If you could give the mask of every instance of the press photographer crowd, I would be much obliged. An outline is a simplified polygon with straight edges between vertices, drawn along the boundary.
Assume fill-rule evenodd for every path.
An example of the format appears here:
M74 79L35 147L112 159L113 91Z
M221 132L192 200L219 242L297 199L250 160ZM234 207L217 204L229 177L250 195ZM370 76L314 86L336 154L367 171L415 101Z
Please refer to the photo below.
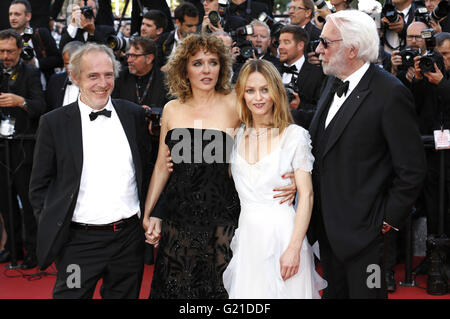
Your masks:
M166 104L181 97L169 88L167 78L173 67L170 62L180 53L178 48L193 34L206 34L221 39L231 57L230 84L233 89L251 60L266 60L279 72L293 123L310 132L315 160L313 172L314 194L321 202L323 221L319 222L327 231L329 246L318 245L324 252L324 279L329 283L324 298L373 298L346 283L341 284L349 292L339 295L334 271L342 271L350 282L355 273L350 265L362 254L349 252L351 264L334 245L330 223L325 211L335 202L368 201L343 208L356 210L371 205L361 222L341 215L334 220L345 225L346 232L370 232L368 224L383 222L382 245L377 248L369 240L364 251L381 249L383 257L381 290L395 292L399 283L393 268L405 260L405 237L410 235L406 219L391 219L388 214L372 215L375 210L388 211L408 202L406 192L414 193L408 216L413 220L426 217L426 249L424 259L414 270L414 275L427 275L427 293L433 295L449 294L450 251L450 145L450 8L448 0L329 0L293 0L287 4L271 0L180 0L172 11L165 0L127 0L120 15L114 15L110 0L2 0L0 6L0 101L0 263L11 263L6 267L44 270L55 262L59 271L68 266L68 252L92 259L67 240L77 240L68 229L92 229L105 232L102 244L107 248L106 233L112 224L114 235L117 227L125 229L134 223L134 216L121 219L86 219L87 205L94 205L95 198L87 192L101 186L88 185L89 177L115 181L113 177L96 174L96 156L125 158L132 168L117 173L117 179L136 175L137 182L108 196L119 198L121 190L139 211L144 212L143 202L151 200L149 189L152 172L157 169L158 150L164 142L159 136L168 132L161 124ZM342 49L349 49L347 56L360 58L364 53L351 51L348 41L364 42L352 34L343 34L345 18L330 18L345 11L366 13L375 22L378 34L378 58L363 61L374 75L366 89L360 87L367 77L344 77L344 88L334 89L342 64ZM343 168L329 163L348 151L329 130L342 130L342 138L350 138L349 131L359 128L350 144L359 150L351 150L354 174L342 178L356 184L357 193L327 201L326 182L331 170L344 172ZM125 133L120 135L108 126L103 128L117 139L116 150L111 152L86 135L102 137L104 133L92 126L97 117L118 117ZM416 165L423 156L426 164L416 193L408 182L409 164ZM392 104L372 106L377 100L372 90L379 72L394 85L377 93L379 103L392 96ZM158 242L147 239L142 252L144 264L153 265ZM90 113L90 119L78 119L104 96L113 109ZM53 293L55 298L72 298L61 287L67 278L58 276ZM357 170L370 167L372 160L377 168L392 162L392 169L367 175ZM372 198L365 184L381 180L380 185L387 190ZM418 152L410 141L409 133L418 131L423 143ZM394 111L403 101L414 108L409 117ZM114 71L104 71L102 57L113 54ZM155 206L156 212L173 199L162 191L163 196ZM349 115L340 109L341 105L351 109L350 103L364 103ZM91 276L95 282L108 276L100 272ZM356 127L355 121L361 120L362 112L369 121ZM65 131L80 133L78 138L66 137ZM205 42L203 49L222 57ZM158 229L158 223L147 225L144 220L144 229ZM327 25L342 33L340 38L327 29ZM113 171L115 161L101 160ZM328 96L329 89L337 92L332 103ZM318 218L315 201L311 224ZM319 183L314 184L316 165L319 169ZM122 261L132 265L137 261L128 256ZM87 62L98 70L88 74ZM346 189L347 184L336 182L334 187ZM129 140L131 152L121 146ZM137 225L142 230L143 212ZM88 292L75 298L93 297ZM112 293L103 297L115 298L120 296ZM317 140L330 147L316 146ZM120 242L136 240L129 236ZM117 277L126 275L110 270ZM396 186L399 192L387 192ZM129 7L132 15L124 16ZM388 297L380 293L375 298ZM327 112L334 114L330 121ZM162 238L169 236L162 230ZM145 130L140 130L141 119ZM316 264L323 263L317 256Z

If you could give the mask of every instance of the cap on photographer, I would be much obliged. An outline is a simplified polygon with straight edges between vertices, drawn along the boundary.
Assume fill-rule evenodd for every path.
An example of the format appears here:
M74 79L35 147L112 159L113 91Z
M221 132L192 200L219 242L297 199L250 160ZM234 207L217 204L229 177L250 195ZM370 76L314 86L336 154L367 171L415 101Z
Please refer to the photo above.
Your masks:
M98 25L94 23L97 15L98 5L97 0L75 0L72 9L72 16L68 25L62 32L59 47L61 51L65 44L72 41L79 41L83 43L90 42L105 44L108 37L117 33L111 25Z

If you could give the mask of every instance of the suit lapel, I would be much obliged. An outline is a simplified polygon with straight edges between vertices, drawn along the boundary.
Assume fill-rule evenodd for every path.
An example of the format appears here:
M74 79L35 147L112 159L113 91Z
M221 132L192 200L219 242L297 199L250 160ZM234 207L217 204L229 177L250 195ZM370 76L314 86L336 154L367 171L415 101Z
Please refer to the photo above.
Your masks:
M317 106L317 110L311 122L309 130L312 140L315 141L315 137L317 132L318 126L320 119L321 115L327 107L330 102L330 98L331 100L332 96L330 93L331 88L334 80L334 77L330 76L331 77L328 77L327 83L318 102Z
M337 141L352 118L355 113L359 108L366 97L370 92L369 86L370 80L374 71L374 67L372 63L367 71L350 95L345 101L343 105L341 106L342 110L336 114L337 118L335 119L335 123L333 127L325 149L323 155L324 158L327 153Z
M75 166L75 170L81 174L82 170L83 158L82 130L81 123L81 117L78 105L78 101L67 106L66 112L67 118L66 129L68 143L72 152L72 158Z

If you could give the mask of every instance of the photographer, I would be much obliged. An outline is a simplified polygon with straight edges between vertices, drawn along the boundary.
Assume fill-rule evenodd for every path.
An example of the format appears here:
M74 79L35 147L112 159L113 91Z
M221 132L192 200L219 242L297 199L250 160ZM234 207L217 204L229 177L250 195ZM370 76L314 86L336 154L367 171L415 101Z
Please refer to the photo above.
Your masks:
M44 88L50 77L54 73L54 69L63 66L63 62L55 41L48 29L49 28L40 28L30 29L30 22L32 15L30 3L26 0L14 0L9 7L9 20L11 28L15 30L18 34L22 35L23 40L27 49L26 54L22 54L23 61L40 69L44 77L41 81ZM25 30L28 34L24 34Z
M220 14L221 12L223 15L223 10L219 10L219 0L203 0L203 6L205 14L203 18L201 30L204 32L209 32L211 33L219 31L223 31L223 20Z
M382 25L382 33L381 40L384 46L384 48L388 53L392 53L395 50L400 50L405 46L406 38L406 31L408 27L414 19L415 5L412 0L391 0L393 1L386 0L382 10L382 17L381 21Z
M126 55L128 64L128 69L123 70L119 73L112 96L114 98L120 98L128 100L140 105L156 115L157 109L162 109L168 101L167 90L164 84L165 80L164 74L154 63L157 53L157 46L153 40L147 37L136 37L130 40L130 48ZM154 156L156 156L158 147L159 136L158 132L159 126L159 122L153 122L149 124L149 132L155 137L152 141L152 147Z
M97 2L94 0L77 0L78 5L74 5L72 9L72 16L71 23L62 31L59 47L61 51L66 43L77 40L83 43L90 42L105 44L107 39L111 35L115 35L115 31L113 27L109 25L95 25L95 19L97 15Z
M23 63L20 59L23 43L21 36L12 29L0 30L0 58L3 64L0 71L1 78L0 97L1 129L2 134L13 131L14 136L35 134L40 116L46 111L46 105L44 95L39 77L41 73L34 67ZM10 144L10 165L8 169L5 163L5 153L4 148L0 148L0 210L3 214L8 234L11 234L8 203L8 187L10 187L12 201L17 201L18 196L22 204L23 220L19 214L14 220L15 237L17 257L24 260L21 266L25 270L36 266L36 233L37 229L36 222L28 196L28 192L35 140L27 139L11 139ZM12 185L6 185L7 177L7 168L11 176ZM12 248L9 237L5 248L10 252ZM9 261L9 254L2 254L2 262ZM18 206L17 202L12 206ZM20 227L23 223L24 228Z
M422 31L428 28L428 26L422 22L414 22L407 28L406 41L406 50L395 50L392 52L391 59L392 66L391 73L398 77L407 87L411 88L411 84L415 76L414 64L412 60L414 57L416 55L425 53L426 49L426 45L421 35Z
M300 100L300 104L292 112L296 124L303 126L304 128L308 128L315 111L320 95L324 75L321 68L311 64L306 60L304 55L305 47L308 42L308 36L305 30L299 26L287 25L281 29L279 49L280 60L284 65L286 71L282 73L282 79L284 84L290 86L298 96Z
M416 20L425 18L427 23L430 27L434 29L436 35L441 32L450 32L450 9L449 5L448 0L421 0L416 1L417 7L423 6L427 10L421 10L420 13L416 11L416 16L418 13L419 17L416 17Z
M318 40L320 36L321 31L314 25L311 22L314 12L314 8L315 8L313 0L293 0L288 7L288 11L290 20L290 24L294 25L298 25L306 30L309 38L309 41Z
M234 17L239 17L245 20L248 25L252 20L257 19L264 11L268 16L273 17L273 15L265 3L252 0L231 0L225 9L225 22L224 31L229 32L234 31L232 26Z

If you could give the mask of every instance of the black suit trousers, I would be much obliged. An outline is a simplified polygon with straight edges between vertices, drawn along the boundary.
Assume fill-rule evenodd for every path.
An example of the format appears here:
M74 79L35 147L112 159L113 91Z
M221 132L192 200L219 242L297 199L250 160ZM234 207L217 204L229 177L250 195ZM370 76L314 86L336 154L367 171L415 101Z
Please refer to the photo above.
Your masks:
M328 281L328 286L323 292L323 299L387 299L387 291L385 279L384 254L384 238L380 232L380 236L358 255L350 260L346 261L342 261L336 257L327 239L323 234L319 239L320 255L320 262L323 272L324 279Z
M56 299L85 299L92 298L98 281L102 279L102 285L99 292L104 299L138 299L142 280L144 265L144 235L138 217L133 222L116 232L109 230L99 230L71 229L68 241L64 246L54 262L58 272L52 296ZM75 277L79 269L79 280Z

